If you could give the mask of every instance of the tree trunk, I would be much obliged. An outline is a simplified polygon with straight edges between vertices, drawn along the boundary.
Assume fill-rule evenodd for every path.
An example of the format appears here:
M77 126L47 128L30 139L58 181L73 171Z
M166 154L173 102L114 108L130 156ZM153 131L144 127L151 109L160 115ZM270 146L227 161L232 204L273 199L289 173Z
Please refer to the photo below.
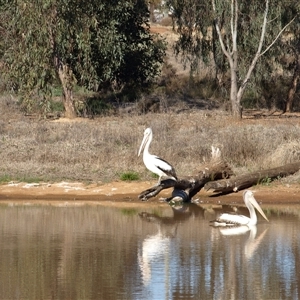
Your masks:
M291 112L292 110L292 106L297 89L298 84L300 77L300 57L298 57L294 71L293 77L290 88L289 87L288 96L286 102L285 108L285 112Z
M73 88L75 80L73 73L69 66L65 64L61 61L60 57L55 54L53 59L54 65L59 77L63 91L63 103L65 110L65 117L71 119L77 116L74 103L73 94ZM55 38L50 22L48 27L50 43L53 53L57 53L56 46ZM57 10L56 6L54 6L51 13L52 17L52 23L55 24L57 23Z
M292 163L282 166L270 169L264 170L230 178L216 181L211 181L205 184L204 188L207 190L213 189L212 190L217 193L227 193L236 192L250 187L257 184L262 183L268 183L274 179L280 177L284 177L295 173L299 171L300 166L300 162L295 162L297 163Z
M233 117L237 119L241 119L242 117L242 111L240 101L241 101L241 97L238 97L238 85L237 78L236 65L235 67L236 63L235 61L232 67L231 65L231 82L230 97L232 108L232 113Z
M217 148L212 147L212 158L208 165L202 167L202 170L198 172L198 174L194 176L187 176L176 181L172 179L167 179L163 180L158 184L140 193L138 198L143 201L145 201L159 194L163 189L173 188L171 197L166 198L165 201L170 202L170 201L177 202L190 202L193 196L195 196L203 187L207 190L213 190L214 193L230 193L245 189L260 183L268 183L275 179L293 174L300 170L300 162L293 163L271 169L251 173L239 176L232 176L234 175L231 169L226 162L222 161L220 150Z
M71 119L76 118L77 116L74 105L73 93L74 92L66 87L64 87L63 104L64 104L65 112L65 117Z
M269 9L269 0L265 0L265 8L264 15L261 32L260 40L258 46L257 51L253 58L246 75L240 87L238 88L237 76L238 68L238 51L237 47L238 25L238 16L239 12L238 5L238 1L234 0L236 1L231 1L231 27L232 47L230 47L228 43L226 48L225 44L229 41L223 37L218 23L218 19L216 16L215 22L215 26L219 39L222 50L224 54L227 58L230 65L231 77L231 86L230 99L232 106L232 114L235 118L240 119L242 118L242 113L241 100L245 90L247 84L253 71L260 56L267 52L279 37L285 29L292 21L285 26L279 33L273 42L262 52L262 49L265 37L266 32L267 20ZM217 16L215 0L212 0L212 7L214 12Z
M150 8L149 10L150 14L150 22L154 23L155 22L156 22L154 14L154 4L152 0L149 4Z
M63 90L63 102L65 110L65 117L68 118L73 119L71 118L76 118L77 116L74 103L73 92L72 88L73 86L72 81L74 80L72 75L72 71L70 69L67 65L63 65L59 66L58 71L59 76Z

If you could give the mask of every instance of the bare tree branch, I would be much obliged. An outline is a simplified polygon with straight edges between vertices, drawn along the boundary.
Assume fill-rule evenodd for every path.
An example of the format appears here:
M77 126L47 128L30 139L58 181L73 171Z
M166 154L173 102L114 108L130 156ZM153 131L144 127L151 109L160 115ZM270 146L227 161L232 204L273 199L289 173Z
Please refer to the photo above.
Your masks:
M267 20L267 18L269 7L269 0L266 0L266 4L263 21L262 29L259 43L256 54L255 55L252 61L244 80L240 87L238 94L239 94L243 93L247 83L253 71L258 60L261 55L261 51L263 44L265 36Z
M237 32L238 14L238 5L237 0L232 0L231 5L231 23L232 39L233 47L232 51L234 52L237 51Z
M231 4L230 13L231 11L230 21L231 41L229 42L228 32L222 35L221 28L220 30L219 23L216 5L216 0L212 0L212 5L213 11L215 15L215 26L218 37L221 47L222 51L227 58L230 66L231 78L231 87L230 98L232 105L233 114L239 118L243 117L240 103L246 87L249 80L257 63L258 59L268 51L274 44L278 39L282 33L295 19L295 17L281 30L273 41L267 47L263 52L264 43L266 35L269 11L269 6L270 0L265 0L265 6L264 10L259 42L257 48L256 52L253 57L242 83L238 87L238 82L237 78L238 74L238 51L237 46L238 24L239 10L238 4L238 0L231 0ZM230 46L230 42L232 43Z
M210 181L204 185L204 189L209 190L213 190L214 193L227 193L236 192L260 183L271 181L279 177L283 177L291 175L299 171L300 166L300 162L295 162L278 167L270 169L257 171L252 173L236 176L231 176L230 178L214 181Z
M277 41L280 36L290 24L294 21L296 17L294 17L289 23L284 26L282 30L281 30L273 41L260 55L261 56L265 54L274 44Z
M233 26L234 22L234 10L233 6L234 8L233 2L236 0L231 0L231 14L230 23L231 31L232 39L233 47L231 52L230 50L232 56L232 52L234 51L235 37L234 24Z
M224 161L222 159L220 149L212 146L211 160L205 165L193 176L186 176L176 181L172 179L168 179L162 180L159 184L141 192L138 198L143 201L147 201L149 199L158 195L163 190L173 188L171 196L163 200L168 201L177 201L190 202L193 197L204 187L205 190L211 190L215 193L230 193L239 191L260 183L269 182L280 177L284 177L295 173L299 171L300 165L299 161L274 168L252 172L252 173L235 176L229 165Z
M224 43L220 29L218 22L217 16L215 20L215 25L218 36L222 50L226 57L228 58L229 62L232 61L232 58L230 54L227 50ZM215 1L213 0L212 1L213 10L216 16L216 8Z

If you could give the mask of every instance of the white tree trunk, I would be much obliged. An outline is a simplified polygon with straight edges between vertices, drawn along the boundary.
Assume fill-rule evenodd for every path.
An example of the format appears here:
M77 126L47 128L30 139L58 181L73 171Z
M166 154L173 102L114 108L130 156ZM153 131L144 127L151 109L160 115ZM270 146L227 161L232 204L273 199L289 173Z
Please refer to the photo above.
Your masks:
M222 50L224 54L228 60L230 66L231 82L230 100L232 108L232 113L234 117L238 118L242 118L242 110L241 101L246 87L253 71L259 58L268 51L287 27L294 19L291 20L278 34L271 44L263 51L262 50L263 45L266 32L267 20L268 13L269 9L269 0L265 0L265 9L263 19L260 39L256 54L254 56L245 77L240 86L238 86L238 80L237 76L238 72L238 59L237 38L238 34L237 30L238 18L238 0L231 0L231 20L230 24L231 28L231 39L232 45L227 44L225 45L224 39L219 26L218 21L218 16L217 14L215 0L212 0L212 4L213 10L216 16L215 21L215 25L217 33Z

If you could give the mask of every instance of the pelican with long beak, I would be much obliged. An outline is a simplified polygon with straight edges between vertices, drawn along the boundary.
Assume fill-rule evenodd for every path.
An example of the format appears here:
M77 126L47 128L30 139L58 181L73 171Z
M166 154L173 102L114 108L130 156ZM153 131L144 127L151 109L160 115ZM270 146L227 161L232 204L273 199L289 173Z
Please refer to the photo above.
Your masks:
M159 176L158 184L160 184L161 178L163 177L167 177L174 180L177 180L177 176L175 171L171 164L159 157L155 155L150 154L149 151L149 147L151 143L153 136L152 130L151 128L147 128L144 132L144 137L141 144L138 154L139 157L141 153L144 148L143 156L143 160L145 165L147 169L156 174Z
M216 220L212 221L211 222L213 226L241 226L243 225L252 226L257 224L257 214L256 216L255 207L259 213L268 221L270 221L268 219L262 210L254 197L253 192L249 190L245 190L243 194L243 199L249 211L250 215L250 217L249 217L242 215L233 214L225 213L221 214Z

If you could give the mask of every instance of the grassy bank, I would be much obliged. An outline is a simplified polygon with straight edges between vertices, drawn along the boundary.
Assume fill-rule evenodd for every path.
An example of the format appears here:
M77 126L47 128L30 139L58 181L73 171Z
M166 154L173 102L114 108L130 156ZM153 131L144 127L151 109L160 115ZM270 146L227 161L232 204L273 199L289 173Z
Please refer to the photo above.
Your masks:
M137 157L137 152L143 136L144 128L151 126L155 135L150 149L152 153L160 156L173 164L179 177L185 175L191 175L201 168L201 164L210 157L211 145L220 147L224 158L237 174L279 166L291 162L300 160L300 122L297 118L281 119L246 119L239 122L233 121L227 113L217 110L208 111L200 110L189 110L178 114L172 113L137 115L128 114L116 116L99 117L91 120L82 118L73 121L63 120L54 121L33 119L23 116L13 104L2 99L0 106L2 117L0 124L0 152L1 156L0 171L0 181L20 180L25 181L59 181L63 180L93 182L105 182L123 179L130 179L133 173L140 180L154 179L152 175L145 167L141 157ZM300 182L300 174L284 179L290 182Z

